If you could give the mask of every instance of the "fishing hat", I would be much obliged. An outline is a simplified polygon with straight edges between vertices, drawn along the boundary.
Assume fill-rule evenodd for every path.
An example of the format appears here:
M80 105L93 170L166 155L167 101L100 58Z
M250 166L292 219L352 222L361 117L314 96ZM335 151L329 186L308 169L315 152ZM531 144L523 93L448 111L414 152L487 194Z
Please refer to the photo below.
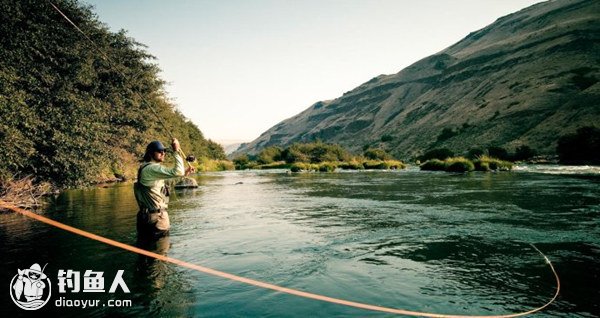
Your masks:
M35 263L30 268L25 270L26 275L27 274L31 273L35 273L39 275L40 275L41 280L46 278L46 276L43 272L41 267L39 264Z
M146 152L154 152L165 151L166 149L160 141L151 141L153 142L149 143L146 149Z

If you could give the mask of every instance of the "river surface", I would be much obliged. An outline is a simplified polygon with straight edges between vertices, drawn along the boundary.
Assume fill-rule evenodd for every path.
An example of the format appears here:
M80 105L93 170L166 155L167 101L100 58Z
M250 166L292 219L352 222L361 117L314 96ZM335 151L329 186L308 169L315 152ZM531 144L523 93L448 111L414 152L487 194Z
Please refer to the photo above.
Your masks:
M493 315L527 311L542 305L551 299L556 289L554 277L543 257L530 246L532 242L551 260L561 279L561 292L556 302L534 317L600 317L600 174L597 167L577 168L526 166L512 172L453 174L438 172L422 172L412 168L402 171L290 174L282 170L209 173L196 177L200 187L194 190L176 191L171 196L170 212L172 227L170 236L155 242L139 242L136 238L135 223L136 207L131 184L66 191L54 199L41 214L58 221L106 237L185 261L241 276L314 293L375 305L444 314ZM95 316L221 317L388 317L393 315L342 306L262 289L158 261L64 231L11 212L0 213L0 278L6 289L17 270L39 263L52 282L52 300L34 314L66 317ZM80 292L66 286L64 293L59 293L57 281L60 269L79 271L81 276ZM103 272L105 292L83 292L85 270ZM0 310L1 317L23 316L27 312L16 307L5 291ZM104 306L72 309L56 303L62 299L77 300L99 299ZM119 269L123 271L123 279L130 291L126 294L122 288L107 292ZM110 307L105 304L109 299L132 300L129 307Z

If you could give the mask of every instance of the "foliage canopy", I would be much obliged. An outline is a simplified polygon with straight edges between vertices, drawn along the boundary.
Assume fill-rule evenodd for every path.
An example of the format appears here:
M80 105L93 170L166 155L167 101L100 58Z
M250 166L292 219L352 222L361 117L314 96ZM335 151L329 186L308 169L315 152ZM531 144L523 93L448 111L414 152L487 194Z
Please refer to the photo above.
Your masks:
M204 137L199 128L182 115L169 100L164 89L165 83L157 76L160 70L142 44L127 36L126 31L110 32L107 26L101 23L89 7L74 0L56 0L55 4L94 41L93 45L79 33L45 1L30 0L16 1L0 0L0 34L4 34L0 40L0 142L4 148L0 155L0 176L34 174L41 180L49 180L59 186L71 186L89 183L115 172L126 170L142 155L147 143L153 140L170 141L169 135L149 108L154 109L188 152L200 157L225 159L222 147Z
M586 126L578 129L575 133L562 136L558 141L557 152L561 163L572 164L600 164L600 129L592 126Z

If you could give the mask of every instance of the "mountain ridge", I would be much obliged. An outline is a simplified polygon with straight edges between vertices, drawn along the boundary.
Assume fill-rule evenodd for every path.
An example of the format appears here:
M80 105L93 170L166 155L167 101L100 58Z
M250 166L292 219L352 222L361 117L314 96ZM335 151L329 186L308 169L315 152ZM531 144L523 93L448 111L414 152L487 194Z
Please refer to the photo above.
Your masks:
M499 19L436 54L423 58L395 74L377 76L334 100L317 102L302 112L275 125L255 140L244 145L233 154L255 153L268 146L284 146L297 142L307 142L317 140L338 143L356 152L367 147L378 147L386 149L399 158L412 158L432 148L447 147L457 151L464 151L474 147L499 146L513 149L526 144L542 153L553 154L559 136L573 131L579 127L599 123L600 115L597 106L600 94L599 76L600 3L586 0L570 0L539 3Z

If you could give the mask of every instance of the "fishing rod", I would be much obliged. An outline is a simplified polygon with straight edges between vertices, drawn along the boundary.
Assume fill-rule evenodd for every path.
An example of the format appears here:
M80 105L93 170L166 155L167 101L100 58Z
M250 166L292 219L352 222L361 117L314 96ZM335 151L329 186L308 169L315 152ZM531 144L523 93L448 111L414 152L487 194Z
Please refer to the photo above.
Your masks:
M120 74L122 77L126 78L127 76L123 72L116 68L113 62L110 58L95 42L64 13L51 1L46 1L66 20L80 33L90 42L95 50L100 53L100 54L113 70ZM136 91L133 91L148 107L156 117L163 128L168 134L172 139L176 139L166 125L162 119L151 105L149 101L141 94ZM188 164L189 167L192 168L191 162L195 161L195 157L191 155L187 157L180 146L177 151Z

